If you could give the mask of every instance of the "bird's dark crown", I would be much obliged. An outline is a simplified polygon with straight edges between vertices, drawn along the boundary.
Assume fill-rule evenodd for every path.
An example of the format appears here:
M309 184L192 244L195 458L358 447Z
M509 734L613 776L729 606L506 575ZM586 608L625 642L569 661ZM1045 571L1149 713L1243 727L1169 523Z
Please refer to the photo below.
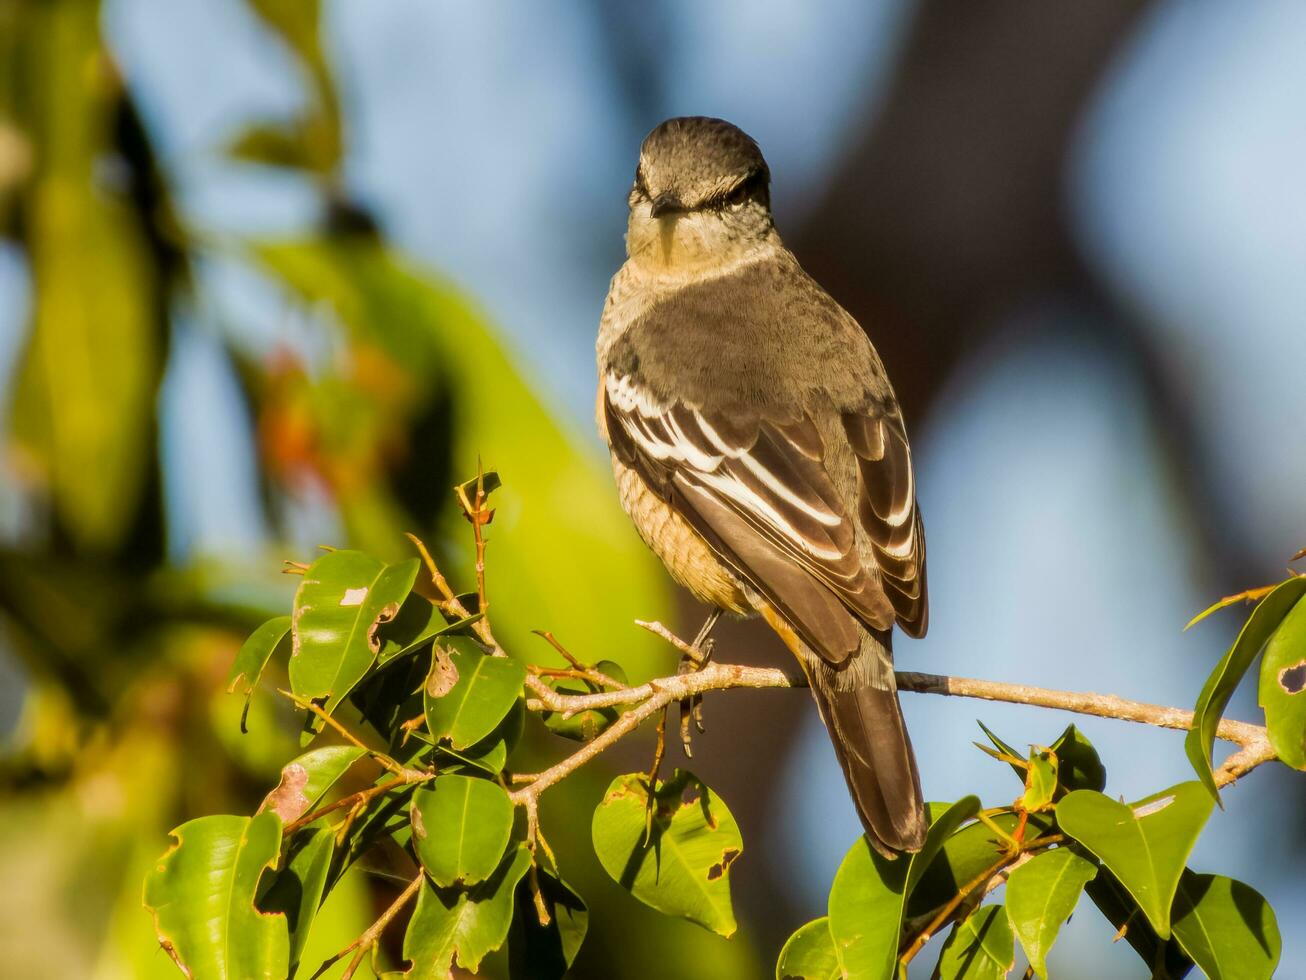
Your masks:
M650 201L655 216L666 213L730 207L753 200L769 206L769 168L756 142L739 128L724 120L708 117L673 117L656 126L643 141L632 196Z

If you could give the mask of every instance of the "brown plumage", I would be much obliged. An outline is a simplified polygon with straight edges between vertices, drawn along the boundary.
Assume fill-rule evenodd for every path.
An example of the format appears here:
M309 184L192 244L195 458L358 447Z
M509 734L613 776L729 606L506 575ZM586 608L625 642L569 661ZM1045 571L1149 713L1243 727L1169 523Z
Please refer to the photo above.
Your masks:
M916 503L909 445L891 387L873 347L856 322L809 278L782 244L771 221L766 165L752 140L725 122L692 118L665 122L646 139L630 200L629 259L614 278L603 315L598 343L600 427L611 449L623 504L644 537L675 578L704 600L731 611L761 613L803 664L870 842L886 853L919 849L926 826L919 779L897 699L890 650L894 623L916 637L927 625L924 539Z

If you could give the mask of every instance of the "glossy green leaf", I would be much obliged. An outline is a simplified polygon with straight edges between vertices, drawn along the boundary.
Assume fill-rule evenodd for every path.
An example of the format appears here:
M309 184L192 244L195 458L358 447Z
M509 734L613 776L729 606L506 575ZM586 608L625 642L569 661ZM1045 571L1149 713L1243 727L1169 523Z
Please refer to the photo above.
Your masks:
M276 812L284 824L292 823L309 812L349 767L366 753L362 748L350 745L334 745L312 750L299 756L283 767L278 785L264 799L259 811L270 810Z
M1065 790L1086 789L1101 791L1106 786L1106 771L1096 750L1091 743L1072 723L1049 747L1056 753L1058 764L1058 781Z
M453 634L466 633L480 617L474 616L451 623L447 622L434 604L414 591L404 601L398 613L393 620L382 623L377 631L377 636L380 642L376 660L378 666L384 665L397 657L413 652L438 637Z
M260 902L260 907L265 911L282 913L286 916L290 938L290 968L289 975L293 975L302 955L314 919L323 899L334 848L336 833L334 829L321 828L314 830L306 829L295 835L282 869L276 875L271 886Z
M646 813L649 799L647 777L641 774L620 775L611 784L594 813L591 828L595 852L607 873L643 903L667 914L683 917L725 937L736 931L729 884L729 867L742 854L743 843L737 824L722 800L691 773L677 769L671 778L659 783L655 792L651 828L646 838Z
M508 935L513 916L515 889L531 865L530 853L523 843L506 855L488 879L469 888L440 888L424 882L405 935L402 955L412 964L405 976L419 980L446 980L451 977L454 961L465 970L475 973L486 955L502 946Z
M1097 873L1097 866L1068 847L1060 847L1037 855L1011 872L1007 880L1005 895L1005 906L1010 924L1037 975L1045 980L1048 976L1046 958L1056 939L1062 925L1072 914L1084 887Z
M915 855L901 855L892 861L875 852L863 836L849 850L836 874L828 899L829 924L841 968L851 976L872 978L891 977L898 954L900 930L907 898L923 878L949 837L980 809L979 799L968 795L933 819L921 850Z
M1222 876L1185 871L1176 894L1173 911L1173 933L1185 951L1211 980L1270 980L1280 958L1281 940L1275 915L1269 903L1256 891L1244 883Z
M436 884L443 887L457 883L470 884L486 879L499 864L508 845L513 823L513 805L502 787L492 781L455 774L446 774L417 789L413 796L411 812L414 845L423 866Z
M290 630L291 616L280 616L267 621L257 628L243 644L238 652L228 677L228 692L244 694L244 708L241 715L240 731L245 732L250 701L269 659Z
M452 651L450 658L458 677L452 688L442 696L432 697L428 688L425 705L429 734L436 739L448 739L453 748L462 750L478 742L493 732L521 696L526 674L525 669L519 662L507 657L494 657L475 650L459 650Z
M290 949L286 916L258 911L254 901L263 872L276 866L281 842L281 821L271 812L253 818L222 815L200 817L172 830L176 844L162 856L145 881L144 904L152 912L159 941L195 980L281 980L287 975Z
M579 894L554 874L541 867L537 872L541 896L549 919L548 925L541 925L528 882L524 879L517 887L513 925L509 938L509 976L516 980L558 980L566 974L581 947L588 928L588 909Z
M1160 939L1128 891L1104 866L1083 889L1111 925L1138 954L1152 980L1179 980L1189 974L1193 965L1173 935L1167 940Z
M546 727L554 734L577 741L589 741L601 734L626 710L628 706L613 706L607 708L583 710L567 718L559 713L544 711L540 716ZM596 685L577 681L558 682L553 686L561 695L570 695L594 693L601 689ZM627 683L626 674L619 664L605 660L595 664L595 670L623 684Z
M292 651L289 669L292 691L302 697L325 700L325 710L332 711L372 667L381 646L377 634L379 626L395 617L414 585L420 561L415 558L389 566L361 552L344 550L327 553L305 571L293 602Z
M1254 659L1290 610L1306 591L1306 577L1295 577L1282 583L1256 605L1232 646L1204 684L1196 705L1193 725L1185 740L1185 751L1197 774L1215 800L1220 798L1212 772L1211 757L1215 734L1222 716L1234 691Z
M954 926L942 949L936 970L938 980L1000 980L1014 967L1014 943L1010 925L1001 905L989 905L982 907Z
M1056 793L1058 785L1058 760L1054 753L1043 750L1034 749L1029 754L1026 775L1026 789L1021 802L1024 809L1034 812L1041 810L1050 805Z
M1106 865L1134 898L1161 939L1170 937L1170 907L1185 863L1213 807L1213 801L1200 783L1187 781L1132 804L1122 804L1102 794L1086 790L1071 792L1057 806L1057 819L1063 831L1080 842Z
M438 750L446 769L456 768L449 765L449 760L453 759L464 766L493 775L505 769L509 755L520 739L524 729L525 711L523 699L519 698L493 731L478 742L460 751L441 744Z
M1306 601L1298 601L1266 642L1260 673L1259 702L1265 711L1268 736L1281 761L1296 769L1306 769Z
M786 942L779 955L776 970L776 980L839 980L844 976L830 930L828 917L823 917L806 924L793 933Z

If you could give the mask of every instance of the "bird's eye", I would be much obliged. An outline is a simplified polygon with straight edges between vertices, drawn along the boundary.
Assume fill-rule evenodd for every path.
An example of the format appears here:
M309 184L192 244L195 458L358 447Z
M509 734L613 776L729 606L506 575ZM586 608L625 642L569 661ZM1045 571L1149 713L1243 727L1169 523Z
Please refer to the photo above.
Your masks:
M724 206L731 207L740 206L755 195L759 187L765 180L765 173L759 170L751 173L734 187L721 199Z
M725 199L726 206L736 206L745 202L749 196L750 192L749 181L745 180L728 193Z

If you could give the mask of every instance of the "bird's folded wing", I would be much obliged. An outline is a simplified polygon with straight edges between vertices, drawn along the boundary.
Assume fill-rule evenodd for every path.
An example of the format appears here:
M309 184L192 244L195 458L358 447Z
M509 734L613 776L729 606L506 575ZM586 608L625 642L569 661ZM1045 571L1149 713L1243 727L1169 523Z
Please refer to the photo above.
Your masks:
M707 541L719 558L770 601L810 646L829 662L840 663L857 649L860 634L853 616L875 629L889 629L898 613L895 597L924 605L923 589L911 578L894 578L889 592L881 585L879 569L860 554L853 520L825 466L826 448L811 418L768 419L746 410L701 410L656 399L629 378L611 374L604 380L604 409L609 439L619 459L639 473L651 489L681 514ZM879 531L892 576L905 575L916 555L901 553L896 511L880 505L898 500L902 487L862 489L862 520L880 556ZM877 448L897 446L853 427L864 453L855 446L863 480L904 478L899 462ZM911 496L910 458L905 469L906 493Z

